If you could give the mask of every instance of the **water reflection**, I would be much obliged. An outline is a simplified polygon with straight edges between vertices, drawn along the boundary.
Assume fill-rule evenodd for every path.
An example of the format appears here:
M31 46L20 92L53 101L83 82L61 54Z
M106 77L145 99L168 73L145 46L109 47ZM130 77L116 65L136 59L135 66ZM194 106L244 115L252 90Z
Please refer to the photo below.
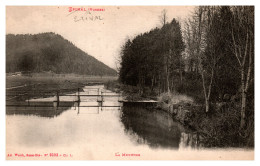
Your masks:
M22 105L12 106L7 106L6 109L6 115L32 115L41 117L45 117L52 118L56 117L60 115L65 111L69 109L73 106L73 102L66 102L60 103L60 105L59 107L55 107L53 102L42 102L40 103L33 103L36 105L29 105L31 106L20 104Z
M146 144L153 148L163 148L180 149L193 148L197 148L199 144L198 138L198 134L194 133L190 130L185 128L179 123L173 120L170 115L160 110L151 109L147 109L140 105L132 104L131 106L129 105L122 108L121 121L123 124L125 129L125 133L131 137L130 139L138 144Z
M37 146L42 148L45 146L65 147L69 146L73 150L79 147L84 147L88 149L93 147L93 152L98 147L101 149L114 149L118 150L127 147L126 149L133 148L143 145L153 149L174 149L197 148L199 144L198 136L185 128L179 123L173 120L169 114L160 110L146 108L150 105L146 103L141 104L133 103L120 103L117 98L107 98L102 104L98 102L96 97L81 98L81 102L61 102L59 107L53 107L53 102L48 102L49 98L44 102L46 107L7 107L6 111L7 117L7 138L8 136L7 145L11 147L22 146L30 147ZM81 94L98 94L101 87L95 87L88 91L87 86ZM72 97L65 99L73 101ZM34 101L34 103L39 105L38 101ZM10 137L10 135L16 135L16 137ZM35 116L27 116L29 115L37 115Z
M178 127L174 126L172 119L169 119L167 115L165 114L160 113L159 114L157 110L148 110L141 107L129 106L124 106L122 110L121 121L124 125L125 129L125 132L132 136L132 139L136 141L137 143L142 144L144 143L149 145L150 146L155 148L160 147L165 147L178 148L179 146L179 142L181 137L181 133Z
M199 138L199 134L196 132L192 133L194 132L186 133L188 132L182 132L181 134L181 138L179 146L181 146L178 148L183 149L197 149L201 147L201 144Z

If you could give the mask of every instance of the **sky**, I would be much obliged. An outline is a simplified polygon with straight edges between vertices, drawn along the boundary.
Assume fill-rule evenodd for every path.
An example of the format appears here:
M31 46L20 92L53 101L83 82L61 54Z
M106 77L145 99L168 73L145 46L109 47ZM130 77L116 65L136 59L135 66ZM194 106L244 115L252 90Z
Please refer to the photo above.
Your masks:
M159 18L163 9L167 10L168 21L170 21L174 18L182 20L189 16L194 8L191 6L25 6L6 6L6 34L35 34L45 32L54 32L62 36L73 43L79 48L90 55L101 61L110 67L116 69L117 67L117 61L121 47L128 38L132 39L135 36L141 33L147 32L156 27L160 27L161 26ZM70 7L75 8L81 8L87 11L74 11L70 12ZM97 10L101 9L103 11L92 11L97 9Z

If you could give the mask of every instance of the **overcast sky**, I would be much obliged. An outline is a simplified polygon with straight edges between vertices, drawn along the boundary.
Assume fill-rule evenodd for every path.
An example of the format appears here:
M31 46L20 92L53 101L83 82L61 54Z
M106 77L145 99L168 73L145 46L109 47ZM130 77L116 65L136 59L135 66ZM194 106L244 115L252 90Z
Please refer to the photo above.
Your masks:
M184 7L179 6L163 7L164 6L156 7L155 6L149 7L137 7L95 6L91 6L91 8L102 9L105 11L92 11L88 12L82 11L78 11L73 13L69 12L69 6L57 7L42 7L44 6L36 7L21 7L17 6L15 7L6 7L6 33L19 34L24 34L26 33L35 34L43 32L54 32L59 34L76 45L78 47L92 56L113 68L116 68L115 60L119 53L121 47L127 38L133 38L135 35L146 32L156 27L160 27L159 14L160 16L163 9L167 9L168 19L170 21L174 18L183 19L190 14L194 7L188 6ZM89 6L71 6L74 7L82 7L88 10ZM80 20L82 16L85 20ZM92 16L95 21L91 20Z

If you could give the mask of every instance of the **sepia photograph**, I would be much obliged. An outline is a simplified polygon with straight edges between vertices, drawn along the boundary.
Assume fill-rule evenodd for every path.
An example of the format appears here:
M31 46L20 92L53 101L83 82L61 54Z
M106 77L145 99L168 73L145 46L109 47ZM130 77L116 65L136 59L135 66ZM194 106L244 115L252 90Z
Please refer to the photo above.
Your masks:
M205 6L199 6L6 6L5 63L5 140L6 160L255 160L255 6L219 6L215 5Z

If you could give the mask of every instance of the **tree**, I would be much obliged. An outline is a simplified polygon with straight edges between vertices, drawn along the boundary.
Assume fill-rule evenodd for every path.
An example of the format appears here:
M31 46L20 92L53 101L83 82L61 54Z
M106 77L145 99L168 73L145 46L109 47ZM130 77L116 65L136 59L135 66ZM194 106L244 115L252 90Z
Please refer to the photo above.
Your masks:
M236 71L237 66L232 50L229 46L232 41L232 37L230 32L232 13L229 6L223 6L219 7L214 7L215 12L212 16L212 27L211 25L207 34L207 46L205 50L206 57L212 58L213 57L216 59L213 84L212 87L212 96L211 100L218 101L223 101L223 97L227 94L234 95L237 93L239 79L238 78L237 69ZM211 60L206 60L209 61Z
M167 14L167 10L165 9L163 9L160 16L159 17L160 22L162 25L163 27L167 22L168 17Z
M232 8L233 12L232 24L231 31L232 37L232 41L231 46L233 50L235 58L237 59L238 67L241 77L241 83L240 87L241 91L241 118L240 127L242 130L245 126L246 116L246 107L247 93L249 88L253 82L254 76L253 78L254 56L254 7L248 6L238 6Z
M163 58L164 66L165 83L167 92L170 93L171 89L170 81L171 79L173 84L173 79L174 71L176 71L176 67L178 68L180 75L180 79L182 75L181 63L182 64L181 60L182 60L181 56L184 49L184 43L182 37L181 28L179 22L175 19L174 19L169 23L167 23L167 12L164 8L160 17L160 21L162 25L161 32L160 40L161 44L161 47L160 47Z
M150 86L153 91L156 85L159 90L159 94L161 90L169 92L169 94L172 87L169 81L173 80L177 69L180 70L176 73L181 73L181 67L182 61L181 57L184 47L184 43L182 37L181 28L179 22L173 19L171 23L166 23L160 28L156 28L148 32L141 34L137 35L132 41L127 41L122 48L120 58L121 65L119 75L121 82L125 84L137 86L141 95L144 91L146 86ZM166 21L166 15L164 15L164 21Z
M207 39L207 34L209 34L209 31L212 25L212 16L214 11L215 10L209 7L205 7L200 6L196 10L193 15L192 19L188 20L186 23L185 33L186 41L187 48L190 50L186 51L191 55L193 60L195 58L196 66L201 77L201 82L203 90L204 97L205 103L205 111L207 112L209 111L209 107L212 87L214 77L214 73L217 59L213 54L209 54L208 57L205 53L205 49L207 45L210 40Z

